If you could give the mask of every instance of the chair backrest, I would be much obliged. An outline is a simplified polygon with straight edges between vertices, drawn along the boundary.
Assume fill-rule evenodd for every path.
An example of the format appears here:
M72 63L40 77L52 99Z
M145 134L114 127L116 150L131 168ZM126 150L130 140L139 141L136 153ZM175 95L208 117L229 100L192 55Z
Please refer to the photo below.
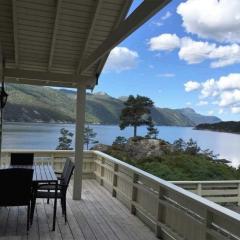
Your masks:
M33 173L33 169L14 168L11 168L7 169L0 169L0 206L25 206L29 204L31 197L31 192Z
M74 163L70 160L69 161L68 166L66 172L64 177L63 175L63 179L61 183L66 187L66 190L68 186L70 181L75 167Z
M60 177L65 178L66 175L68 170L68 167L71 161L68 157L65 162L64 167L62 172L62 176Z
M11 153L11 160L10 164L13 165L33 165L34 155L33 153Z

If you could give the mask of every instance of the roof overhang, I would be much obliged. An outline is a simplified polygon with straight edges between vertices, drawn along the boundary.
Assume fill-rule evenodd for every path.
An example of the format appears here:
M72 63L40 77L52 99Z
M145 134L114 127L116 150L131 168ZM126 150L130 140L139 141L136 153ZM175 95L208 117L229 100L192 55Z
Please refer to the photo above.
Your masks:
M87 88L94 87L111 50L138 28L168 3L171 0L145 0L127 17L126 17L133 0L90 0L86 1L78 0L46 0L42 1L34 0L0 0L0 45L2 54L5 64L0 69L3 68L4 79L8 82L38 85L45 85L65 87L72 87L83 86Z

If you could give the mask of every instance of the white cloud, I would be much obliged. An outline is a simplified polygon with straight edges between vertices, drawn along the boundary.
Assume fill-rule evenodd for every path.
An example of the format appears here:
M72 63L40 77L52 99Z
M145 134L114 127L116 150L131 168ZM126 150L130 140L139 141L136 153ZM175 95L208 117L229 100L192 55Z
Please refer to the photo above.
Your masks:
M200 101L198 104L197 102L197 106L203 106L208 105L208 101Z
M186 105L188 106L192 106L192 103L191 102L187 102Z
M219 81L217 83L219 89L221 90L236 89L240 89L240 74L238 73L232 73L227 76L224 76L220 77Z
M164 21L171 17L172 15L172 13L168 11L165 13L166 14L162 16L159 21L152 21L151 24L153 24L157 26L161 26L164 25Z
M203 61L208 58L209 54L214 50L215 46L215 44L209 44L208 42L194 41L191 39L186 37L184 38L183 39L182 37L180 50L178 54L180 59L184 60L190 64L194 64L199 63Z
M240 107L232 107L231 110L232 113L236 114L240 113Z
M186 92L190 92L198 89L201 87L201 84L197 82L193 81L189 81L184 84L185 90Z
M240 63L240 45L236 44L231 44L233 45L220 46L214 49L213 50L209 55L208 58L211 59L216 60L211 63L211 67L214 68L222 67L238 63Z
M240 63L240 44L222 45L218 45L214 44L204 41L195 41L188 37L179 38L176 34L170 34L166 33L168 34L163 34L156 37L151 38L149 42L151 52L152 51L170 51L175 49L179 49L178 55L180 59L185 61L189 64L195 64L200 63L206 60L211 60L210 66L213 68L217 68L239 63Z
M238 110L239 110L240 106L240 73L232 73L228 75L220 77L219 79L209 79L204 82L199 83L199 82L190 81L185 83L184 85L185 89L185 91L189 92L195 90L200 90L200 96L199 94L200 102L196 105L201 106L208 104L207 100L211 100L211 103L220 107L220 109L222 113L224 109L228 109L233 113L240 113Z
M220 115L224 113L224 110L223 109L219 109L218 114L220 114Z
M181 3L177 8L177 13L181 15L183 22L183 26L188 33L196 34L200 37L204 38L213 39L217 41L232 42L240 42L240 0L188 0Z
M160 73L162 74L158 74L157 77L161 77L170 78L175 77L175 74L173 73Z
M217 91L216 87L216 83L214 79L211 79L207 80L201 84L202 86L201 94L201 98L204 98L212 96L216 96L218 92Z
M224 107L235 105L236 105L240 104L240 90L235 90L231 91L225 91L221 93L220 98L219 106Z
M215 111L212 110L208 111L207 115L208 114L210 116L211 116L215 113L213 112Z
M161 17L162 20L165 20L171 17L172 15L173 14L169 11L167 11L164 16Z
M180 47L180 40L176 34L170 34L167 33L160 35L156 37L151 38L149 42L148 41L149 49L152 51L171 51L175 49Z
M136 67L139 56L137 52L135 51L133 51L125 47L115 47L111 52L107 61L105 68L106 71L112 71L119 72L131 69L135 67Z

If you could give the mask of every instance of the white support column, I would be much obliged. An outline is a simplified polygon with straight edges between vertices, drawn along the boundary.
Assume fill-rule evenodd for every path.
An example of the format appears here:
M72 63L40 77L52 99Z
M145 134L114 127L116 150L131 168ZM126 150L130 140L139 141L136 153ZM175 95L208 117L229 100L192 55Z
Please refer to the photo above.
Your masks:
M86 92L86 88L84 87L78 87L77 89L76 110L76 120L75 141L75 167L74 176L73 195L73 199L75 200L79 200L81 199L82 187L82 176L83 160L84 140L84 135L85 115L85 110Z

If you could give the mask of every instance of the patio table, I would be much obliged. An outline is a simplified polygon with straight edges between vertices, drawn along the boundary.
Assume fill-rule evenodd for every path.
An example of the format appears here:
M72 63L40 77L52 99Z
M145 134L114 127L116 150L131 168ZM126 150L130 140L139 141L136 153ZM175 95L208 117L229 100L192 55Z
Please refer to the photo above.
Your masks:
M7 167L10 168L31 168L34 170L33 177L33 195L37 191L38 185L43 184L53 184L55 187L54 210L53 208L53 222L52 229L54 232L55 228L56 219L57 201L58 181L57 177L51 165L45 164L47 165L31 165L33 166L25 165L11 165ZM32 203L31 206L31 213L30 220L32 224L34 214L34 210L35 206L34 207ZM6 166L3 167L6 168Z

